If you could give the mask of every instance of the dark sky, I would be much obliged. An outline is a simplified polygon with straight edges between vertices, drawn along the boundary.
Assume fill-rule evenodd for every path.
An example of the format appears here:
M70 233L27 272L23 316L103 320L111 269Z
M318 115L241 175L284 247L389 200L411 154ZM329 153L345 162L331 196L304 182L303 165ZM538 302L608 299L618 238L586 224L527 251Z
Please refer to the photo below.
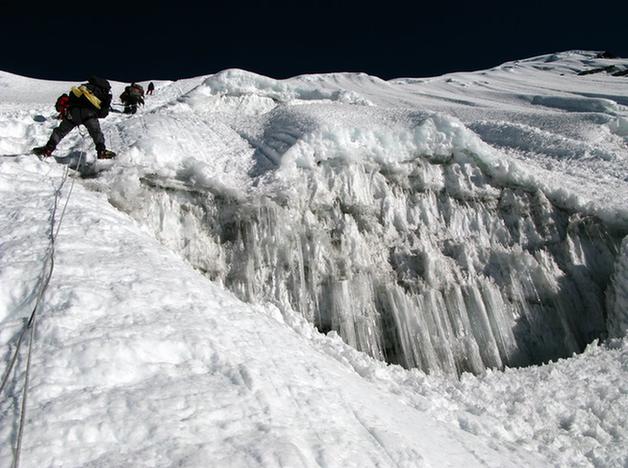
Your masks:
M571 49L608 50L622 57L628 57L628 2L616 2L612 8L601 2L587 2L587 8L578 7L582 2L527 1L475 2L456 3L444 0L406 2L390 0L372 2L311 0L277 1L221 1L189 3L173 0L166 5L129 2L50 3L48 7L25 6L32 11L19 10L20 6L4 7L0 20L0 70L40 78L79 81L93 74L120 81L138 81L150 79L176 79L212 73L228 68L238 67L277 78L284 78L304 73L342 71L361 71L384 78L432 76L448 72L488 68L509 60Z

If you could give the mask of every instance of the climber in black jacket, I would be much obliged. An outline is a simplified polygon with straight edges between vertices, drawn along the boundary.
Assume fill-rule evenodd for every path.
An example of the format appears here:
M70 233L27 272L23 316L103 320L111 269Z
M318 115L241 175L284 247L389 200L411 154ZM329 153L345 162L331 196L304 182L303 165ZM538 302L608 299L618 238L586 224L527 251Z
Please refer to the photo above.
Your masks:
M93 76L86 83L72 88L66 100L57 99L57 104L62 101L65 108L57 108L62 118L60 125L54 129L46 145L32 149L34 154L44 156L50 156L62 139L74 128L79 125L84 125L87 129L95 144L98 159L109 159L115 157L115 153L106 149L105 140L98 119L106 117L109 112L112 98L110 83L105 79Z
M144 91L143 87L139 84L134 82L130 85L125 87L124 92L120 95L120 99L124 106L124 113L131 114L136 114L138 105L144 105Z

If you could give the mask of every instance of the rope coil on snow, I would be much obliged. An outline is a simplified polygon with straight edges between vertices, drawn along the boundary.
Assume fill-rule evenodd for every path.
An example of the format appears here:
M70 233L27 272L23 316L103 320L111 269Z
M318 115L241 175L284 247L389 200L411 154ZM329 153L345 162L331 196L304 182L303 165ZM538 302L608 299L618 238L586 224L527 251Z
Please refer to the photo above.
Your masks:
M30 329L29 343L22 395L22 401L20 409L20 415L12 468L18 468L21 450L23 431L27 407L27 397L30 375L30 370L32 351L32 347L35 335L35 327L36 315L42 300L47 289L54 269L55 244L73 189L75 181L73 179L55 231L55 220L61 195L61 191L66 183L70 168L66 166L61 182L54 192L54 200L51 217L49 238L50 242L43 269L45 270L47 265L49 265L48 272L44 280L38 284L39 290L35 304L28 320L24 324L20 332L15 351L3 376L2 382L0 384L0 395L4 389L14 368L26 331ZM82 153L77 166L80 169L84 155Z

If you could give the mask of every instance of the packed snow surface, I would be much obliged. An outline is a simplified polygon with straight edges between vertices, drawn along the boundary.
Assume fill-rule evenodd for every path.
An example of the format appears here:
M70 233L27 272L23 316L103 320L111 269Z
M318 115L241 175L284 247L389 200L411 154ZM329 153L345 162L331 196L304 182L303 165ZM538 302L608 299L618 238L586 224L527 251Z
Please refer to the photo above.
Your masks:
M56 221L70 196L55 244L54 271L36 317L19 466L359 467L470 466L628 466L628 78L608 71L628 69L628 60L599 58L595 52L573 51L510 62L486 71L386 81L365 74L339 73L276 80L237 69L175 82L156 82L156 93L135 116L113 113L101 122L109 147L120 154L115 161L97 162L104 171L95 179L69 178L61 189ZM53 101L75 83L46 82L0 72L0 153L15 156L0 158L0 331L4 375L49 266L54 194L64 178L64 156L79 151L93 159L93 144L83 129L69 134L52 157L43 161L23 153L45 142L55 125ZM17 443L28 348L28 333L0 401L0 462L10 467ZM116 98L125 84L112 83Z

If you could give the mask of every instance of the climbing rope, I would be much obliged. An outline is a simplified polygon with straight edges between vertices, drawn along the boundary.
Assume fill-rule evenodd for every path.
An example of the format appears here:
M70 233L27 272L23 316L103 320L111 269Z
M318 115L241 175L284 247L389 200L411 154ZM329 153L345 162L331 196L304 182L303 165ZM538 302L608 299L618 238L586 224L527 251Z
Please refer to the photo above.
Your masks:
M17 468L19 467L19 460L21 452L22 438L25 418L26 412L27 394L29 386L29 381L31 362L32 348L35 332L35 316L33 316L33 320L30 326L31 331L30 335L24 383L22 395L22 403L20 411L20 415L16 447L12 467Z
M12 468L18 468L21 451L23 432L27 408L27 398L30 376L32 350L35 334L35 324L38 310L49 284L54 269L56 240L74 187L75 180L73 179L57 224L56 217L63 188L66 183L69 173L69 167L66 166L60 183L54 193L54 201L50 220L49 245L44 262L43 271L48 267L47 273L43 281L38 284L39 289L35 304L28 320L24 324L20 332L14 352L0 384L0 394L2 394L11 374L18 356L26 331L30 329L30 333L24 381L16 441ZM76 166L80 169L83 158L82 153Z

